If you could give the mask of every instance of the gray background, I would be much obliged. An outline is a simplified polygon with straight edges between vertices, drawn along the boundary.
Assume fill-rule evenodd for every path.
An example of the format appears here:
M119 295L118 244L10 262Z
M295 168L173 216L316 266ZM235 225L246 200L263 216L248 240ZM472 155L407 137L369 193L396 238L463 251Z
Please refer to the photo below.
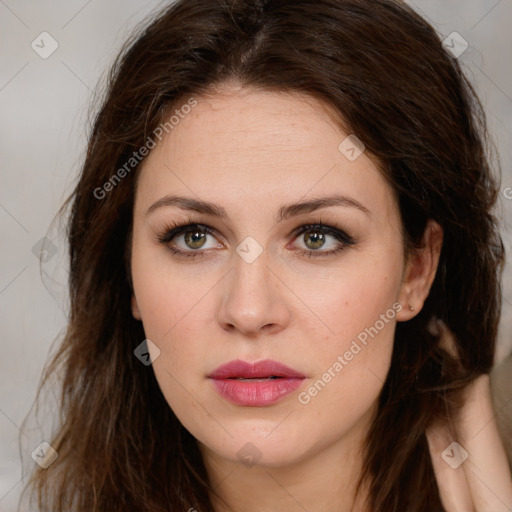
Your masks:
M42 432L28 426L21 433L19 428L33 400L42 368L54 341L64 330L67 306L66 291L66 250L61 227L50 224L60 205L71 190L84 154L90 119L89 112L94 89L132 28L147 14L166 3L147 0L88 0L56 1L0 0L0 139L1 157L0 220L2 243L0 258L0 317L2 355L0 359L0 511L14 511L22 485L22 472L18 447L18 435L24 444L23 458L30 469L30 453L44 438ZM417 0L408 2L433 23L443 39L456 30L469 43L469 47L459 58L484 102L492 135L498 147L503 169L502 192L512 185L512 86L511 45L512 0ZM504 278L504 302L497 357L498 362L512 351L512 270L509 256ZM503 234L508 251L512 250L512 200L501 193L499 214L503 220ZM58 42L58 49L46 59L41 58L30 45L44 30ZM40 267L33 248L45 235L52 241L47 260ZM44 422L51 423L58 413L51 407L41 415Z

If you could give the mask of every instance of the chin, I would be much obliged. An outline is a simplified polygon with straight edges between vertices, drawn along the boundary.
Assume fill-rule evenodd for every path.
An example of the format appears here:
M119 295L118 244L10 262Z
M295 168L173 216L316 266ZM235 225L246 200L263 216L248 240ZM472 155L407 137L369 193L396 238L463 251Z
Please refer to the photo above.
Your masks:
M219 457L248 468L257 467L276 468L289 466L298 463L307 456L314 446L307 446L304 442L304 434L293 435L289 432L284 430L278 436L274 431L269 437L266 431L258 433L257 428L253 423L249 430L241 429L232 437L228 437L219 443L219 439L210 439L201 442L208 450L213 452Z

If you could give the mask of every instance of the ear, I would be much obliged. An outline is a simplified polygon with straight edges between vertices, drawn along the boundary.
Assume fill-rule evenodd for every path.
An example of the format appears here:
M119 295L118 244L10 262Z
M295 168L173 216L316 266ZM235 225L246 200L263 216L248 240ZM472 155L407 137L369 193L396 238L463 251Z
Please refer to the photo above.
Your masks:
M436 274L440 256L443 240L443 230L438 223L431 219L427 223L422 241L422 248L418 251L410 254L407 262L405 271L399 294L398 301L402 304L403 308L397 314L397 321L406 321L411 319L421 310L428 295ZM410 310L411 306L415 310Z
M142 320L140 312L137 301L134 294L132 292L131 299L131 308L133 317L138 320Z

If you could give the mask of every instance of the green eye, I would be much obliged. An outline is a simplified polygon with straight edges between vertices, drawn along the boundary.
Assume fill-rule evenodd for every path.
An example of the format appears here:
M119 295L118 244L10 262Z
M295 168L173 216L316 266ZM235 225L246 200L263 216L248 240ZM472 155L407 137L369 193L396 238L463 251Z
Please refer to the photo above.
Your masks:
M186 245L193 249L200 249L204 244L206 240L206 233L201 232L198 230L196 231L189 231L185 232L184 240Z
M313 230L312 232L306 233L305 240L307 241L305 242L308 247L312 249L318 249L322 247L325 243L325 235L321 233L319 235L317 230L316 234ZM308 246L308 242L312 242L312 246ZM311 233L315 233L315 234L311 235Z
M158 242L167 246L172 253L178 256L183 256L192 258L205 256L201 249L207 249L219 246L216 244L211 247L205 247L208 235L214 236L214 230L210 227L192 223L192 224L177 226L168 226L161 236L156 237ZM182 236L185 246L178 246L174 240Z
M301 235L305 235L303 238L306 249L298 249L299 252L303 252L310 257L322 257L332 255L346 248L355 244L354 240L351 236L336 228L320 224L308 225L302 226L296 234L296 241ZM328 237L333 238L334 242L330 244L330 250L318 250L327 245L329 248Z

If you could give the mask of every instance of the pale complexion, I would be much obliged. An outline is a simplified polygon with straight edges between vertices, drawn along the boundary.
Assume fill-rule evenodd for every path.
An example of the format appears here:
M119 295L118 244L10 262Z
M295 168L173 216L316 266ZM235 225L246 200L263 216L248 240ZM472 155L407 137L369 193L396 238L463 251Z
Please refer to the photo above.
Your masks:
M435 276L443 231L431 221L425 233L425 251L405 262L396 198L373 160L365 153L351 162L337 148L348 135L329 117L325 105L307 96L241 88L231 83L208 97L197 97L198 104L144 160L137 186L133 225L132 268L134 291L132 306L134 316L143 321L146 336L161 350L152 367L169 407L198 441L212 485L232 509L215 500L216 511L351 511L361 458L359 451L390 365L396 321L409 321L421 308ZM206 376L220 365L234 359L252 360L275 359L307 375L300 389L270 407L241 407L228 402L218 394ZM306 406L300 403L297 395L317 381L350 347L353 340L399 302L403 307L368 343ZM185 233L178 234L172 242L158 243L157 239L171 222L204 224L214 230L199 249L185 244ZM175 205L151 206L166 196L183 196L217 205L225 211L225 218L183 209ZM280 207L335 195L350 199L341 204L278 219ZM319 247L306 236L319 233L313 229L296 237L297 227L320 222L349 234L354 245L345 245L324 230L325 244ZM254 238L263 252L248 264L235 250L248 237ZM247 467L236 455L249 442L261 455L255 466ZM203 254L194 259L174 255L168 246ZM308 257L303 251L326 252L339 247L344 249L332 255Z

